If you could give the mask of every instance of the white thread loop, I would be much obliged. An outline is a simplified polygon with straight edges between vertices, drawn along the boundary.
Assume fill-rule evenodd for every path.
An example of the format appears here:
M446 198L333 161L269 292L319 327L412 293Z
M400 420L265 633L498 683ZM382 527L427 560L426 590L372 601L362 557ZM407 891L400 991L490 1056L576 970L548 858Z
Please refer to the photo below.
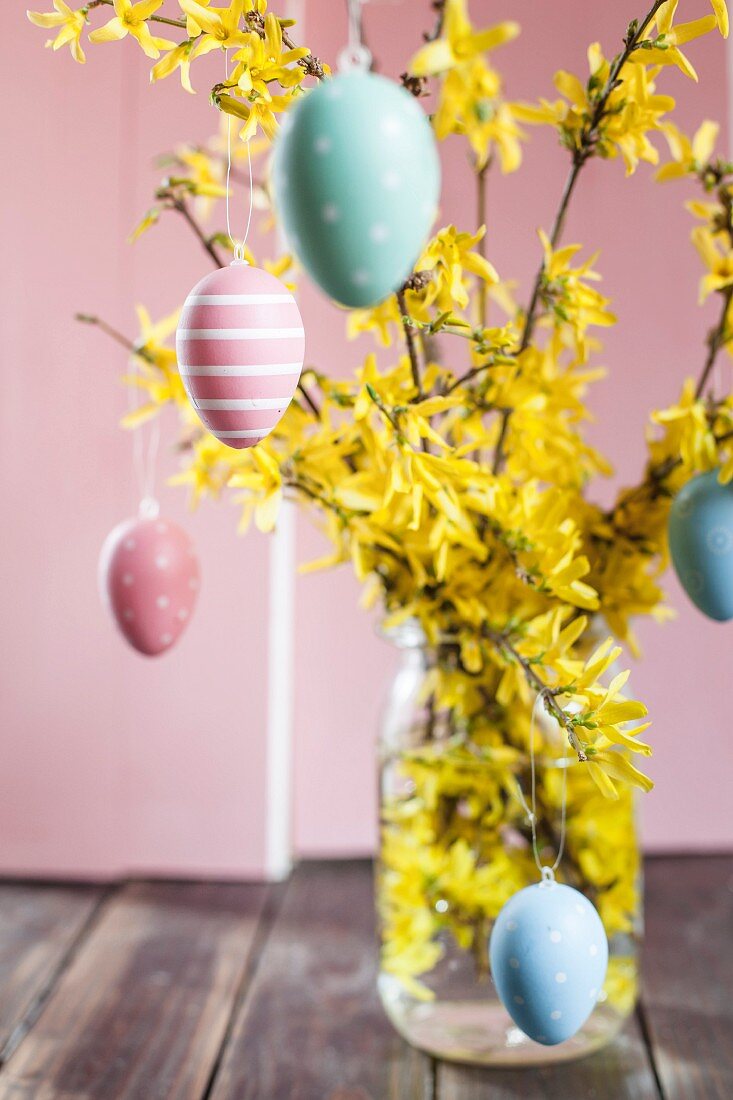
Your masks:
M362 38L362 6L363 0L347 0L348 22L348 45L340 54L338 58L338 66L341 71L357 70L366 71L370 68L372 57Z
M235 241L231 231L230 210L230 184L232 164L232 150L231 115L227 113L227 156L226 195L225 200L227 233L234 252L234 264L248 264L244 254L250 230L253 212L253 182L250 139L246 141L249 182L249 204L247 220L244 235L241 241ZM225 48L225 83L228 84L229 78L229 68L228 55Z
M133 463L140 502L140 515L143 515L142 507L154 505L158 508L154 493L155 489L157 459L160 437L160 418L156 415L151 424L146 452L144 442L144 428L141 423L133 428ZM128 414L136 413L139 407L139 388L137 384L140 352L134 350L131 358L132 380L127 388Z
M155 519L159 515L160 509L158 501L153 496L145 496L141 501L139 507L139 515L141 519Z
M557 854L554 863L550 866L542 863L537 840L536 787L536 767L534 742L538 708L543 702L543 695L540 691L535 699L531 714L529 738L531 797L531 809L527 802L518 779L517 790L520 803L526 815L527 821L531 829L533 854L536 865L541 877L541 885L545 886L555 882L555 872L559 866L564 852L566 835L567 781L567 743L563 740L562 784L561 797L561 831Z

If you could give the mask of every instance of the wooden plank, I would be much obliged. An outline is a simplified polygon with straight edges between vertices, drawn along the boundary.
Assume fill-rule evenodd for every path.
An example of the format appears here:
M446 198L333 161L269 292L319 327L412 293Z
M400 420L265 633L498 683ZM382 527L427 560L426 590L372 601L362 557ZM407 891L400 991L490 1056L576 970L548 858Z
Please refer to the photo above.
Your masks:
M442 1063L437 1066L436 1100L483 1100L490 1096L492 1100L609 1100L657 1100L659 1093L644 1042L636 1020L632 1019L614 1043L590 1057L561 1065L529 1069L495 1070Z
M733 856L708 857L660 858L647 861L647 891L649 899L644 957L644 1017L663 1091L668 1100L729 1100L733 1095L733 882Z
M265 886L143 883L127 886L111 900L51 995L38 1021L0 1074L0 1098L16 1100L51 1100L74 1097L90 1100L201 1100L217 1060L237 998L248 975L248 963L267 892Z
M81 887L4 883L0 885L0 1062L4 1060L34 1017L77 939L84 930L102 895L101 888L89 886Z
M238 1016L210 1100L387 1100L421 1100L432 1097L432 1074L429 1060L403 1043L389 1024L379 1004L375 987L377 957L371 869L367 863L303 864L294 871L247 997Z

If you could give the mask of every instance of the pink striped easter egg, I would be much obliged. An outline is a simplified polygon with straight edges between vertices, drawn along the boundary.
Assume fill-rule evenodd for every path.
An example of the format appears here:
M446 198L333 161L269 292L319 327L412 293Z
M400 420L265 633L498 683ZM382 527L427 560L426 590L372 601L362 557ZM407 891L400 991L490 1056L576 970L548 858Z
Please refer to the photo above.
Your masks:
M199 563L191 541L185 531L169 520L156 515L128 519L115 527L106 539L101 552L99 564L99 582L101 594L123 636L134 649L148 657L164 653L175 644L185 629L194 610L200 583Z
M230 447L241 449L258 443L276 426L293 397L304 361L304 329L295 298L276 277L263 270L238 261L203 278L188 295L178 323L176 345L179 371L190 401L207 430Z

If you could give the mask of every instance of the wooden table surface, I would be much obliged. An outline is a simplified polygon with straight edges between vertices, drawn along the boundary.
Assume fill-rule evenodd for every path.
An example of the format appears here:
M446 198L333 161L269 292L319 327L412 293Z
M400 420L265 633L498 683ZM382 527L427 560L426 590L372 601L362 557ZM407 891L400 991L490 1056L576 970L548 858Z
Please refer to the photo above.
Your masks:
M613 1046L578 1063L550 1069L490 1071L437 1063L403 1044L382 1014L374 989L376 956L370 866L364 862L303 864L284 885L137 882L111 887L0 883L0 1100L252 1100L479 1100L553 1100L659 1100L733 1100L733 857L655 858L647 863L647 929L642 1006Z

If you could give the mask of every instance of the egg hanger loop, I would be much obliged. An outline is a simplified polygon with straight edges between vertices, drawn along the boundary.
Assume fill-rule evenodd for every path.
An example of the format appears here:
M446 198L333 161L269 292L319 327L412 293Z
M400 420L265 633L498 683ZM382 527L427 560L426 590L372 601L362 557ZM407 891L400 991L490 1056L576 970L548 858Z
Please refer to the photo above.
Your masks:
M341 72L345 72L353 70L362 71L369 71L373 57L363 41L362 28L362 6L365 0L347 0L348 28L348 45L338 56L338 67Z
M242 241L236 241L232 235L230 217L230 182L232 163L232 148L231 115L227 113L227 158L226 193L225 200L227 233L234 252L233 265L246 265L245 250L251 225L253 210L253 182L250 139L246 140L249 182L249 206L246 227ZM229 83L229 69L228 54L225 47L224 51L225 61L225 84Z
M143 425L139 424L133 428L132 448L133 452L133 465L140 499L139 512L141 518L155 518L160 510L155 494L156 468L160 437L160 421L157 415L151 424L146 453L143 436ZM137 380L139 376L138 351L134 350L132 356L132 379L127 388L128 416L136 413L139 407Z
M559 866L564 852L566 833L567 785L567 744L563 741L562 783L561 798L561 831L557 854L553 865L543 865L538 847L536 823L536 767L534 741L538 708L544 699L541 691L536 697L532 708L529 737L530 772L531 778L531 810L528 805L520 784L517 779L517 790L519 799L531 828L533 855L538 870L541 876L541 886L547 886L555 882L555 872Z

